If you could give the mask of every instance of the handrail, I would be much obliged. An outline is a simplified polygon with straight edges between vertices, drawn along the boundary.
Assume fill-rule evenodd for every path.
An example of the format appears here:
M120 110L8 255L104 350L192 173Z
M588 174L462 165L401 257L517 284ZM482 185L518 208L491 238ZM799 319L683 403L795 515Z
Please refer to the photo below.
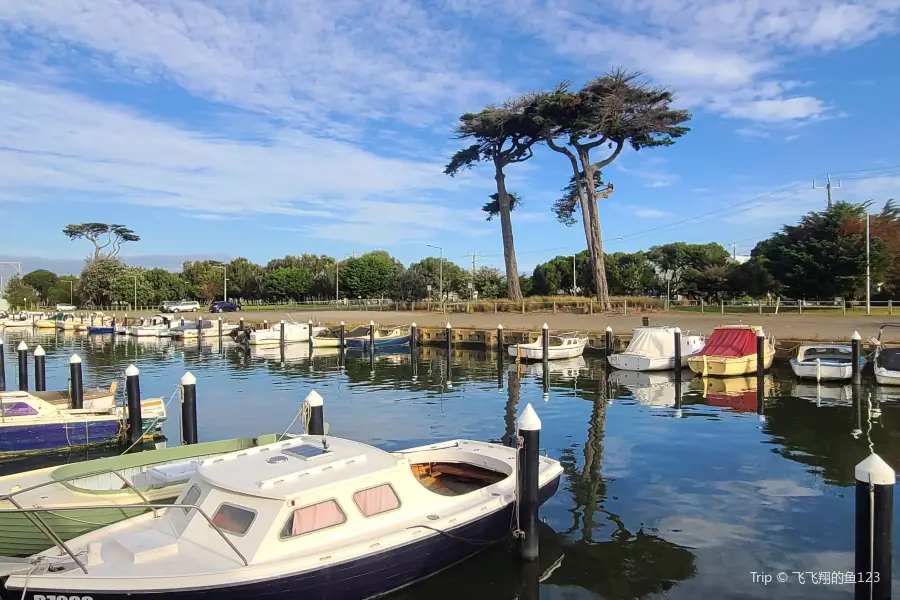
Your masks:
M155 519L159 516L156 508L143 493L116 470L108 469L77 474L64 478L47 481L11 492L6 494L0 495L0 501L9 499L12 503L12 497L25 492L31 491L54 484L61 483L87 477L104 474L114 474L125 483L126 488L133 490L154 514Z
M142 508L142 505L98 505L57 507L51 508L41 507L23 508L10 497L10 501L17 507L13 509L0 509L0 515L7 513L24 513L55 512L102 509L131 509ZM249 562L236 546L226 537L224 533L211 519L202 508L193 504L157 504L156 508L179 509L189 509L196 510L220 536L243 562L244 566L249 566ZM39 516L35 515L48 529L44 532L72 558L87 575L87 568L55 533L41 520Z
M87 569L83 562L78 559L75 553L71 551L66 544L39 515L29 513L36 512L35 509L24 509L13 497L7 498L16 508L16 510L6 509L2 509L3 511L14 512L23 512L28 520L30 521L40 530L57 546L72 558L73 560L86 575L88 573Z
M884 324L879 327L878 340L880 343L882 333L884 328L887 327L900 327L900 324L888 323L889 324Z

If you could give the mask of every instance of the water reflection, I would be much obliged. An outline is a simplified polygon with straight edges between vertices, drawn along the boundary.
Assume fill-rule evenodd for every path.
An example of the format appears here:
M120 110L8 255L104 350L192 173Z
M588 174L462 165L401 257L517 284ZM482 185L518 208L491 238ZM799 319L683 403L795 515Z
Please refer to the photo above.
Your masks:
M198 377L199 430L202 441L284 430L295 418L303 397L313 388L325 396L325 415L332 433L392 449L459 437L511 442L516 433L516 417L527 402L536 406L543 423L542 446L565 467L560 491L542 508L541 560L523 567L500 545L426 583L398 593L393 598L535 598L552 599L746 597L816 598L848 594L849 590L790 586L764 589L750 582L749 572L829 568L852 569L853 466L874 449L891 464L900 466L900 389L884 388L867 379L861 387L799 383L782 364L765 377L765 422L758 420L756 377L700 378L684 369L678 381L672 373L612 372L601 356L551 362L546 373L541 363L516 364L494 351L423 347L414 352L341 354L337 349L309 348L308 344L249 348L215 337L187 341L16 331L4 333L8 376L15 377L15 345L24 338L32 350L39 341L47 352L48 389L66 387L68 358L76 352L84 358L85 380L100 385L119 380L130 362L140 367L144 394L169 396L187 369ZM63 463L117 451L92 449L60 455L54 459ZM47 459L23 459L0 464L6 472L44 465ZM163 427L172 444L179 439L177 418L171 418Z

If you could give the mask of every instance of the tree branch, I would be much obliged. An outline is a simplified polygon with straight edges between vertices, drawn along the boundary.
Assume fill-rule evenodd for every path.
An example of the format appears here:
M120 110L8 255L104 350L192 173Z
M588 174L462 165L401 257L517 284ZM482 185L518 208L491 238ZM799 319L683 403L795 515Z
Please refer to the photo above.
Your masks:
M582 145L585 149L590 150L595 148L607 142L609 138L608 135L603 135L601 139L592 142L586 143Z
M592 165L595 169L601 169L610 164L616 159L622 150L624 146L624 141L620 140L621 141L617 141L617 145L615 151L607 158L599 162Z

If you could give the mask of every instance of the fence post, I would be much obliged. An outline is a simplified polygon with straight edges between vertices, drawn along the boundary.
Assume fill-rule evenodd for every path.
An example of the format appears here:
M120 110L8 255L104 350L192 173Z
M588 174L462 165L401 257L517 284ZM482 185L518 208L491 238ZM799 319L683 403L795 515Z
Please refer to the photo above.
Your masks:
M623 299L623 316L627 316L627 299Z
M758 314L762 315L763 313L762 301L761 298L758 302Z
M725 306L724 299L721 299L720 303L721 307L721 314L724 314L725 312L724 308Z
M892 299L889 299L888 302L888 308L889 316L893 316L893 312Z
M704 301L702 297L700 299L700 311L702 315L704 312L705 307L704 306Z
M803 301L801 298L799 301L798 299L798 306L799 314L802 315L802 311Z
M593 315L593 299L590 299L589 302L589 314L592 315Z
M525 314L525 301L523 298L522 302L521 309L522 314Z
M553 314L557 314L557 306L556 301L553 301L552 305L553 307Z

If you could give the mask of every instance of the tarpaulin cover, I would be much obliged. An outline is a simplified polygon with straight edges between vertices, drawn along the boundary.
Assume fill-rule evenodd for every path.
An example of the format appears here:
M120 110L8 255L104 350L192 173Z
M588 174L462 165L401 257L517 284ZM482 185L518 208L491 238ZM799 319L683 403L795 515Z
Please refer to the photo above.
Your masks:
M633 354L653 358L666 358L674 356L674 328L646 327L639 327L634 330L633 337L624 353L629 354Z
M887 349L882 349L877 358L877 366L889 370L896 371L900 371L900 348L885 348Z
M717 328L713 332L698 355L732 357L738 357L756 354L756 333L753 329L735 328Z

